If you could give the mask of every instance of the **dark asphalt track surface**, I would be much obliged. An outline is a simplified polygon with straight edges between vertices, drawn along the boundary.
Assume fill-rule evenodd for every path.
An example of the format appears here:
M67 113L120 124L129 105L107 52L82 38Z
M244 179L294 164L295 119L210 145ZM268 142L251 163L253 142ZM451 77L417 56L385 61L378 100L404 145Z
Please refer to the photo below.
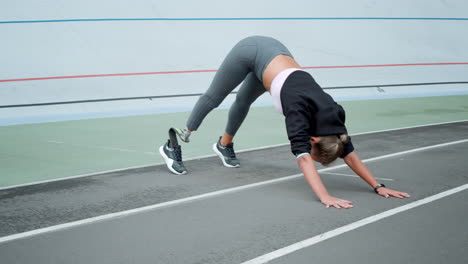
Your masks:
M361 179L324 174L322 178L331 194L354 202L355 208L348 210L325 209L318 201L302 177L196 201L6 242L0 244L1 263L239 263L330 230L443 191L468 183L468 142L369 162L368 166L376 177L395 179L381 182L392 188L410 193L413 197L403 200L378 197ZM163 165L4 190L0 191L0 237L101 215L141 207L214 191L292 175L300 172L287 146L240 153L242 169L223 168L217 157L185 162L190 174L179 176L170 174ZM468 234L468 209L467 190L459 193L363 227L278 259L271 263L311 263L312 259L324 263L367 263L382 255L381 263L468 263ZM447 124L354 136L353 141L359 156L364 159L468 138L468 122ZM339 168L329 172L352 174L348 168Z

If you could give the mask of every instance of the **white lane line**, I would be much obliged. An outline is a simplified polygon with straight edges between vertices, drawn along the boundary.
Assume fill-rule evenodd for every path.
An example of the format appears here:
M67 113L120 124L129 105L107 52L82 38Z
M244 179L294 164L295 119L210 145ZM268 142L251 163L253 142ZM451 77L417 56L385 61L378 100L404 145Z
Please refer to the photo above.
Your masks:
M114 218L121 217L144 212L151 210L159 209L164 207L173 206L181 204L214 197L257 187L281 182L286 181L300 177L302 177L302 173L266 181L240 186L226 189L193 196L175 200L152 205L133 209L94 217L62 224L39 229L33 230L4 237L0 237L0 243L50 232L69 228L85 224L89 224ZM468 142L468 139L462 140L415 149L376 157L363 160L363 162L369 162L407 154L456 144ZM346 164L344 164L318 170L319 173L340 168L346 167Z
M34 185L54 182L85 177L89 177L107 173L112 173L117 172L134 169L141 169L153 166L165 165L161 161L160 163L156 163L122 168L110 170L95 172L91 173L65 177L48 180L40 181L33 182L29 183L0 187L0 190L4 190L9 189ZM428 124L416 126L411 126L392 129L372 131L353 134L351 136L363 135L377 133L393 131L416 128L441 125L448 124L467 122L468 120L460 120L456 121L453 121L437 123ZM239 153L278 147L289 145L289 143L284 143L262 147L252 148L236 151ZM199 156L186 159L183 161L188 161L201 159L205 158L216 157L215 153L209 155Z
M65 143L63 141L53 140L47 140L48 143L63 144Z
M373 223L388 217L414 208L454 194L468 189L468 184L467 184L433 195L387 211L374 215L352 223L335 229L285 247L263 255L240 264L262 264L284 256L334 237L369 224Z
M4 187L0 187L0 191L10 189L29 186L34 185L54 182L74 179L94 176L103 174L121 172L126 170L137 169L141 169L156 166L165 165L164 161L158 163L148 164L116 169L96 172L85 174L78 175L59 178L49 180L39 181L28 183L8 186ZM278 145L273 145L255 148L241 150L235 152L239 153L246 152L257 150L261 150L271 148L284 146L286 144L276 144ZM215 154L206 155L200 156L184 159L184 162L188 161L197 160L214 157L218 156ZM149 153L154 153L153 151Z
M420 125L410 126L397 128L391 129L378 130L351 134L351 136L363 135L370 134L385 132L387 132L401 130L416 128L419 128L433 126L448 124L458 123L467 122L468 120L459 120L455 121L452 121L435 123Z
M325 172L321 172L321 174L337 175L339 176L350 177L359 178L359 176L355 175L344 174L340 173ZM394 179L382 178L375 178L379 180L394 181Z
M156 152L142 152L134 150L128 149L119 148L104 146L95 146L70 143L62 142L64 141L51 140L47 140L46 142L55 144L59 144L76 147L83 148L99 149L106 150L116 151L120 152L137 153L141 153L149 155L156 155Z

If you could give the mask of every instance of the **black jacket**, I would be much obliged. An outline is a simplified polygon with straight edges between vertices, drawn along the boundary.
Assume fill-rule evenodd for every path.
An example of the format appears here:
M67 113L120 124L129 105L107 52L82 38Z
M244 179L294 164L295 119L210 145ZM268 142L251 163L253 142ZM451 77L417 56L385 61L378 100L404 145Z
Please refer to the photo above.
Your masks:
M310 140L311 136L321 136L347 134L345 123L345 112L341 105L337 104L315 81L309 73L302 71L295 71L288 76L281 90L281 102L285 119L288 137L290 141L292 153L296 155L303 153L310 153L311 149L311 145ZM354 150L350 139L344 146L344 151L341 158L343 158Z

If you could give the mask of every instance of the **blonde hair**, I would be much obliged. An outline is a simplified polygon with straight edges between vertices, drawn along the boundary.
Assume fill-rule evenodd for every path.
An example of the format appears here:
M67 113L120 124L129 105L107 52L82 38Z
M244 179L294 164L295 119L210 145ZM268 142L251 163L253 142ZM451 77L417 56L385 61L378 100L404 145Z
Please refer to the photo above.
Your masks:
M342 134L339 135L320 136L320 141L314 144L315 150L315 156L318 162L325 166L329 165L339 157L343 154L344 145L348 140L348 134Z

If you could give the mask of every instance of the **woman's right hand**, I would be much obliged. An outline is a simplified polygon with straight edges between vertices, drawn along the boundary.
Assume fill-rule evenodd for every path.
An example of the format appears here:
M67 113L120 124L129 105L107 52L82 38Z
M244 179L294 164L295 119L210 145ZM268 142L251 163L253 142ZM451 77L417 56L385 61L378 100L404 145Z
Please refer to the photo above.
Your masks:
M321 198L321 202L325 205L326 205L326 208L330 208L328 207L332 206L339 209L342 208L349 209L347 208L352 208L353 206L351 201L349 201L341 199L328 195L326 196Z

